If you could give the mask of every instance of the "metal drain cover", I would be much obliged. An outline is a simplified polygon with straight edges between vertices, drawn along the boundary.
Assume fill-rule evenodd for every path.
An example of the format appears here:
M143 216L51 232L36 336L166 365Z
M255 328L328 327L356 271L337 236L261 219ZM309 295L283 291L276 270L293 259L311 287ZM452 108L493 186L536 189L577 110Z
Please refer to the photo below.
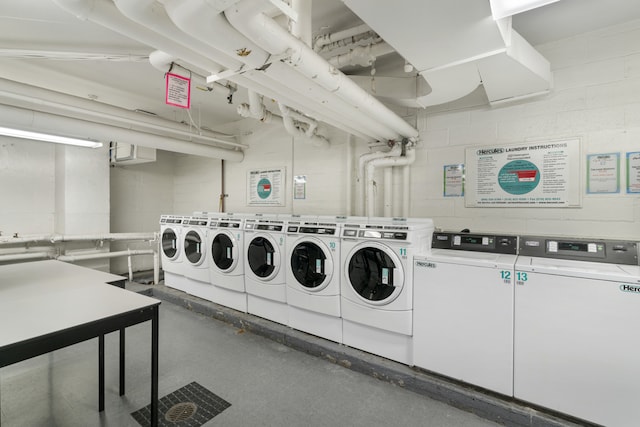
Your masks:
M165 414L165 419L170 422L175 423L185 421L192 417L196 412L198 408L197 405L191 402L181 402L171 407Z

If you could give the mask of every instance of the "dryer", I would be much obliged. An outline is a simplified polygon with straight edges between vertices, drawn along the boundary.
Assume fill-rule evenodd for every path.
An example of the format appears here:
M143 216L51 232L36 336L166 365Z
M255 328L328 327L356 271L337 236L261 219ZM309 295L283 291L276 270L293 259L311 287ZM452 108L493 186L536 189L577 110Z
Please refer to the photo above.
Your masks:
M309 217L291 218L287 223L286 256L288 267L286 271L286 292L289 323L291 327L338 343L342 343L342 323L340 312L340 226L335 217L324 216L320 217Z
M208 292L208 299L214 302L247 313L247 299L245 289L244 264L244 216L235 214L219 214L210 217L208 246L209 250L209 276L212 287Z
M164 284L169 287L185 291L186 279L184 276L184 269L182 251L182 223L184 219L182 216L170 215L161 215L160 221L161 249L161 262L164 275Z
M288 317L286 299L286 279L285 240L286 232L283 220L279 219L275 215L250 218L245 219L244 235L245 247L245 287L247 294L247 312L285 325L288 325Z
M389 219L373 218L366 222L355 223L346 221L341 233L341 262L343 275L341 282L341 312L343 320L343 343L405 364L412 365L413 353L412 345L413 323L413 255L428 253L430 249L434 223L429 219L409 219L403 218Z
M520 238L520 254L515 267L514 397L595 423L610 426L637 426L640 419L638 400L640 396L640 364L638 358L640 347L636 326L640 323L640 267L638 263L638 246L637 242L588 239L525 236Z
M484 234L434 232L431 255L416 256L414 262L414 364L419 367L509 396L513 394L513 288L514 266L517 258L518 240L516 236Z

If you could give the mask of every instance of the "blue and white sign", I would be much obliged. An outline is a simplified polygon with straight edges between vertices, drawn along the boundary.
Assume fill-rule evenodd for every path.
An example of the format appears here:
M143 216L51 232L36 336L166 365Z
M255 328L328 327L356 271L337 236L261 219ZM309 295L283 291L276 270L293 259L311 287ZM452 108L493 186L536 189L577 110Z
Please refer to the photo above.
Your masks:
M247 178L247 204L250 206L285 206L283 186L285 182L285 168L272 168L274 169L256 170L249 170Z

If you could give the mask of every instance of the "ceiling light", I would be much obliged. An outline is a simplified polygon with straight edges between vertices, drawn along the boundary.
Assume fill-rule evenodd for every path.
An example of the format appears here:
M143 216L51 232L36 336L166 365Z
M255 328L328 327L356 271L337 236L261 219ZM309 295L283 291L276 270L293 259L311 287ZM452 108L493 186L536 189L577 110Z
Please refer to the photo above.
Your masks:
M560 0L490 0L491 9L493 17L496 20L500 19L520 13L549 4L559 1Z
M27 131L3 127L0 127L0 135L19 138L41 141L71 145L92 148L98 148L104 145L100 142L72 138L48 134Z

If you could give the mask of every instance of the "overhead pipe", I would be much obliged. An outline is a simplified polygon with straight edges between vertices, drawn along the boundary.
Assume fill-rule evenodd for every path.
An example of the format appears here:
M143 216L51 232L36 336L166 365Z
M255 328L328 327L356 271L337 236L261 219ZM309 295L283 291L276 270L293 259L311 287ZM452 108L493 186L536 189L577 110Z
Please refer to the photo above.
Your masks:
M290 19L290 30L292 35L302 41L308 46L312 45L312 0L291 0L291 6L294 11L297 12L297 20Z
M387 42L380 42L378 43L372 43L365 46L356 46L346 53L334 56L328 59L329 64L337 68L342 68L351 65L351 66L358 65L365 67L370 66L377 58L394 52L395 51Z
M366 24L363 24L358 26L350 28L345 30L319 36L315 40L313 46L314 50L317 51L330 44L343 40L357 36L372 31Z
M373 183L375 171L376 168L381 167L389 167L411 165L415 160L415 149L410 149L406 151L406 156L381 158L372 160L367 164L367 172L368 180L370 181L367 190L367 216L375 216L375 196ZM384 191L392 191L389 187L389 189L385 188Z
M291 110L282 104L278 104L282 115L282 119L285 129L293 136L303 137L317 147L322 148L329 148L329 142L325 137L315 134L316 127L309 124L307 124L307 130L302 129L300 126L295 124Z
M240 75L232 76L227 79L257 92L266 95L298 110L305 111L319 119L332 124L348 132L352 132L364 139L381 139L381 135L388 131L386 126L374 122L362 112L354 109L353 105L342 100L318 86L312 81L279 61L274 61L265 66L266 62L271 60L270 54L238 32L220 13L220 9L208 6L200 0L163 0L168 14L175 25L192 36L202 41L214 44L221 50L230 55L244 54L238 57L249 68L257 70L247 71ZM310 97L323 100L320 102L309 102Z
M143 132L154 133L167 137L172 136L194 142L221 144L236 148L246 148L246 145L231 141L220 139L218 133L207 131L202 131L198 134L191 133L185 125L157 117L153 117L122 108L54 91L0 78L0 103L22 108L27 108L47 113L66 115L76 118L82 118L93 122L139 130Z
M239 162L243 160L244 154L240 151L235 151L187 141L179 141L172 138L135 131L128 129L90 122L57 115L8 106L0 104L0 114L8 125L31 131L46 132L68 136L89 139L98 139L104 141L115 141L180 153Z
M370 116L372 122L376 121L385 124L388 129L383 138L391 140L405 138L417 139L418 131L347 77L329 64L323 58L302 42L294 37L263 13L265 3L260 0L243 0L235 6L225 10L225 15L229 21L236 29L274 55L288 55L284 60L291 66L326 89L346 101L354 105Z

